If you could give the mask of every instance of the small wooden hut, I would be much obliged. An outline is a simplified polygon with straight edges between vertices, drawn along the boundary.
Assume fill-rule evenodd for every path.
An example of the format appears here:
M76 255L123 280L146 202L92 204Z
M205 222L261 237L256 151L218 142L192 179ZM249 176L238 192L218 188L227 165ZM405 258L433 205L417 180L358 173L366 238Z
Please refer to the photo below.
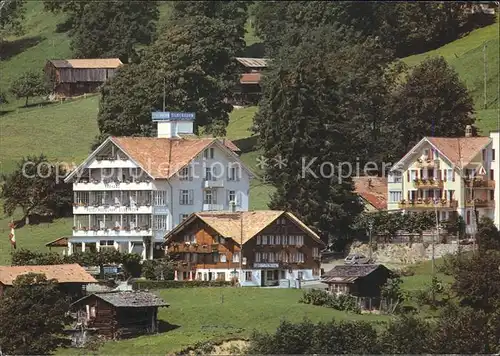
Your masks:
M86 296L72 304L71 308L77 319L77 327L75 330L85 334L88 329L99 335L112 339L118 339L136 336L141 334L154 333L158 331L158 307L169 307L170 305L154 294L146 291L125 291L121 292L97 293Z

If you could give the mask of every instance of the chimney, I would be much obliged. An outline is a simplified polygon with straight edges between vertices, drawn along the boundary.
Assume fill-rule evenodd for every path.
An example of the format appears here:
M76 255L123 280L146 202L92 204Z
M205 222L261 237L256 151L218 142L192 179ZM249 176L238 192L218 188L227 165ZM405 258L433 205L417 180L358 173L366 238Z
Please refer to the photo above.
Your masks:
M152 112L152 121L157 123L157 138L178 138L182 134L193 134L194 132L193 128L195 117L195 113L179 112Z
M465 129L465 137L472 137L472 127L471 125L467 125Z

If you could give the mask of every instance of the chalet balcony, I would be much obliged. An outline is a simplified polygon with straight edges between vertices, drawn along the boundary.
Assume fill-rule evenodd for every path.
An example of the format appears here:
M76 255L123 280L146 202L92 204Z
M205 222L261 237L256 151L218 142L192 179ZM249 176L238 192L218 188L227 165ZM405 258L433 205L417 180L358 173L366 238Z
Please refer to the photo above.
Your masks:
M207 253L211 254L213 252L217 252L220 244L208 244L186 243L174 243L168 246L167 252L170 254L181 253Z
M455 200L437 199L417 199L415 200L404 200L399 203L398 206L401 209L426 209L443 208L457 209L459 203Z
M135 168L138 166L131 161L126 157L122 157L118 158L109 156L97 156L94 161L90 164L89 168L93 169L98 168Z
M122 190L133 190L152 190L153 185L151 181L147 180L141 181L127 181L123 182L117 181L91 180L93 181L85 180L80 180L80 181L73 183L73 191L99 191Z
M465 178L464 181L465 186L468 187L472 186L474 188L495 189L495 181L493 180L486 180L475 178L474 179L470 178Z
M203 183L203 188L206 189L219 188L223 188L224 186L224 181L222 180L204 180Z
M470 200L466 201L466 207L489 208L494 208L495 206L495 200L488 200L476 199L474 200Z
M416 163L416 166L419 168L439 168L440 166L440 161L438 160L425 159L419 158Z
M84 204L77 204L75 203L73 207L73 214L128 214L126 213L135 214L153 214L153 207L149 204L139 204L134 206L114 205L91 206Z
M442 188L443 186L443 180L439 179L430 178L428 179L418 179L414 180L414 186L418 188Z

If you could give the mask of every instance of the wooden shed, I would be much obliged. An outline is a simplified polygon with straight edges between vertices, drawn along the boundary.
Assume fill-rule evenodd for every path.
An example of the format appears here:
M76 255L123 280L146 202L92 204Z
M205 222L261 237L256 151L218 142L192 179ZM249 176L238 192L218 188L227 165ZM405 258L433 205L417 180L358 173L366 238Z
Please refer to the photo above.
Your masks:
M91 330L102 336L112 339L117 339L130 337L142 334L153 333L158 332L158 307L169 307L170 305L154 294L146 291L125 291L121 292L97 293L86 296L72 304L71 308L77 319L77 326L76 330L83 332Z
M53 93L56 98L62 98L76 96L85 94L95 92L99 86L114 75L118 67L124 64L117 58L108 58L104 59L69 59L49 60L46 64L44 70L46 79L53 84Z

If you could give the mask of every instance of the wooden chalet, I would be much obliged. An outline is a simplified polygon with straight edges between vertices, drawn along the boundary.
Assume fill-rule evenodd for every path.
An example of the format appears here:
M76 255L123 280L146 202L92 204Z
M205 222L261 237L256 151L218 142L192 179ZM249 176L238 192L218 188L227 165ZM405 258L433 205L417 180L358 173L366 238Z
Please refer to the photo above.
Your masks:
M319 236L292 214L287 211L261 211L229 212L212 212L194 213L165 236L166 251L171 257L179 262L179 266L175 273L175 278L179 280L233 280L243 286L255 286L290 285L298 280L318 280L320 275L320 251L325 246Z
M53 279L58 281L61 291L73 299L82 297L85 293L85 286L90 283L97 283L96 279L86 272L84 268L77 264L62 264L64 265L22 266L0 266L0 296L4 293L5 289L12 287L13 283L18 276L30 273L44 274L48 280Z
M381 287L386 283L388 279L394 276L393 272L381 264L361 264L357 265L339 265L334 267L322 277L322 282L328 284L328 291L335 294L349 294L358 297L380 298L381 294Z
M240 66L241 73L240 78L239 85L235 88L233 98L235 105L256 105L260 99L261 93L261 89L260 84L263 70L267 68L268 64L268 59L260 58L243 58L239 57L235 58Z
M117 58L107 58L105 59L69 59L51 60L47 61L44 70L47 80L53 84L53 95L57 98L63 98L81 95L97 91L97 88L114 75L116 71L123 63Z
M87 331L93 332L106 338L115 339L125 338L148 333L154 333L158 331L158 307L169 307L170 305L154 294L146 291L123 291L121 292L97 293L86 296L75 302L71 305L71 309L76 319L76 323L73 336L73 340L82 340L85 336Z

